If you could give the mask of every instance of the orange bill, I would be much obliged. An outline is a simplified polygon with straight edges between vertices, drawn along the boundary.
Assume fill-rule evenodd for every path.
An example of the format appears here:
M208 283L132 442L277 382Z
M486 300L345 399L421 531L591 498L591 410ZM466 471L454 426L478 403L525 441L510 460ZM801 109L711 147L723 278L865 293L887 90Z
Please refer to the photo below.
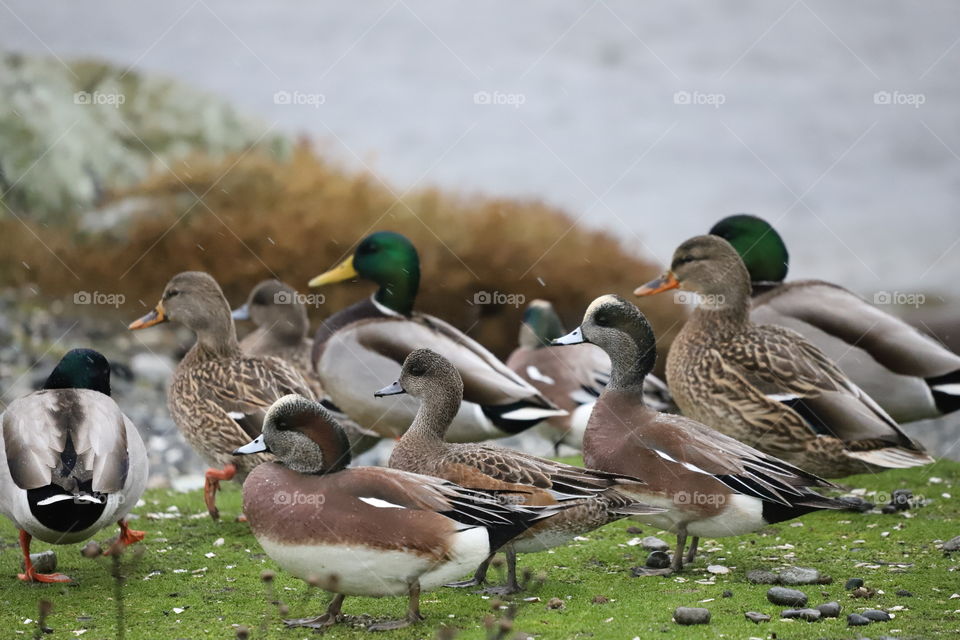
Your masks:
M664 275L645 284L635 289L634 294L637 296L647 296L652 295L680 287L679 283L672 271L667 271Z
M128 330L137 330L145 328L167 321L162 303L163 302L157 304L156 308L128 325Z

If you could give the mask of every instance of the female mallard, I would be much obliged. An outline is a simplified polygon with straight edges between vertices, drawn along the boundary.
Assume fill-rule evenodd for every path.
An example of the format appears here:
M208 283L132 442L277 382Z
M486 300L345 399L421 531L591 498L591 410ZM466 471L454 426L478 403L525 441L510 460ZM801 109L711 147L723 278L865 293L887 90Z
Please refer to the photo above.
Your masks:
M250 320L258 327L240 341L240 348L248 356L272 356L280 358L295 368L309 385L318 400L325 397L320 379L312 365L311 358L313 340L308 337L309 323L306 306L301 302L301 296L295 289L275 279L263 281L253 288L245 304L231 312L234 320ZM381 440L380 435L373 431L362 428L327 402L326 407L333 412L350 441L352 455L357 455L371 448Z
M416 349L405 359L399 379L392 385L377 392L378 396L408 393L422 403L413 423L394 448L388 465L392 468L438 477L461 485L498 492L507 502L528 505L562 505L563 509L559 514L528 529L507 546L508 581L505 587L489 590L496 593L513 593L520 590L516 575L516 553L539 552L565 543L580 535L627 516L660 513L662 509L639 502L618 490L623 486L629 487L640 482L634 478L593 471L530 455L511 449L478 443L446 443L444 437L461 404L463 383L456 369L448 360L428 349ZM473 580L462 585L483 584L489 558L479 568Z
M62 358L41 389L10 403L0 418L0 510L19 530L19 541L24 556L25 572L17 575L21 581L70 582L70 578L62 574L42 574L35 571L30 559L30 544L33 536L51 544L71 544L88 538L114 521L121 528L117 544L128 545L144 539L144 532L129 529L125 519L144 491L148 475L147 453L137 429L110 397L110 367L103 355L90 349L73 349Z
M594 345L584 344L561 350L544 348L566 333L559 317L550 302L538 299L532 301L524 311L519 337L519 345L507 360L506 365L527 381L558 407L567 411L569 415L552 417L537 426L538 432L559 450L559 445L566 445L580 450L586 425L595 402L610 376L610 359L602 350ZM665 384L651 374L645 387L647 405L662 411L676 410Z
M376 596L409 595L409 604L406 619L370 625L369 630L395 629L420 621L419 595L464 575L501 546L537 522L557 512L552 508L534 508L505 504L495 493L465 488L439 479L381 467L345 467L351 462L346 439L335 420L320 404L292 394L277 401L266 415L261 436L234 452L238 455L271 451L281 464L262 464L251 472L243 487L244 509L253 534L269 556L286 571L336 594L325 614L312 619L286 620L287 625L322 628L335 624L341 619L341 608L345 595Z
M235 458L232 451L259 434L266 409L277 399L290 393L313 397L309 386L296 370L281 359L269 356L257 357L244 356L237 341L230 308L218 284L209 274L201 272L182 272L170 280L154 310L129 325L130 330L138 330L168 321L179 322L196 333L196 343L178 364L168 391L168 406L176 424L187 441L213 468L206 472L204 493L206 505L212 518L219 518L215 497L220 481L233 479L238 472L243 476L267 457Z
M696 295L699 303L671 347L667 363L668 384L683 414L820 476L836 477L888 468L906 468L934 461L867 395L851 381L818 348L790 328L754 324L750 319L750 276L735 249L724 239L709 235L689 239L675 251L670 270L660 278L638 288L635 293L641 296L681 287Z
M465 382L464 402L452 425L449 436L452 441L478 441L518 433L549 417L564 414L534 388L508 368L486 349L457 329L435 317L412 311L420 277L418 252L408 239L397 233L382 231L368 236L361 241L354 253L335 268L311 280L310 286L314 287L358 277L376 282L380 286L373 296L333 315L323 323L315 336L313 362L330 399L356 422L389 437L401 436L416 415L416 403L403 399L392 401L388 407L374 401L373 396L383 378L398 377L403 360L416 348L429 347L452 362Z
M785 282L789 260L785 244L775 229L760 217L742 214L726 218L717 223L709 232L728 240L742 257L752 280L753 300L751 319L757 323L781 325L796 330L836 362L843 372L900 423L930 418L960 409L960 357L898 318L875 307L859 296L837 285L817 280Z
M694 536L685 562L694 561L699 536L718 537L740 535L819 509L846 509L850 502L822 497L808 487L832 487L831 483L744 444L687 417L662 413L645 405L644 382L656 361L656 341L651 327L637 307L615 294L596 298L587 309L580 327L554 343L566 345L588 342L603 348L612 360L612 374L591 415L584 439L584 461L587 466L611 473L634 475L646 483L622 488L637 499L665 508L663 513L637 518L645 523L677 533L678 546L670 569L646 572L655 575L681 570L687 536Z

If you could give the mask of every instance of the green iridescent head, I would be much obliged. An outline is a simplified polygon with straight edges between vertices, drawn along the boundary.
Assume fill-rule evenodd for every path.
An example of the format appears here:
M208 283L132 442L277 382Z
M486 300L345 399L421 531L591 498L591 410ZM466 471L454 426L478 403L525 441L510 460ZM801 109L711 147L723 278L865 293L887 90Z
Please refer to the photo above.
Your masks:
M563 328L561 321L551 303L545 300L537 299L532 301L524 311L520 333L519 342L522 347L534 349L550 345L553 340L562 336L566 333Z
M724 238L737 250L744 262L754 283L779 283L784 281L788 272L789 256L787 249L781 237L771 225L761 218L747 214L737 214L723 219L714 225L709 233Z
M73 349L63 356L42 387L44 389L88 389L100 392L109 396L111 392L110 385L110 365L106 358L98 352L90 349Z

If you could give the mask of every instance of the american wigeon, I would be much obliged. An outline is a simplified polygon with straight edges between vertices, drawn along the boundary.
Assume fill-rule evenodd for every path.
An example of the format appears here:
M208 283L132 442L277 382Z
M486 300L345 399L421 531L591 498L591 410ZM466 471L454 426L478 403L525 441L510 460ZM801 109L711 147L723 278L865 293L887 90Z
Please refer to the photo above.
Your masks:
M508 566L507 585L488 590L497 593L512 593L519 590L516 572L516 554L541 551L563 544L577 536L626 516L656 513L663 511L637 500L621 490L640 484L635 478L576 467L497 446L475 443L446 443L444 437L461 403L463 383L457 370L447 359L428 349L417 349L406 358L398 381L377 393L381 396L408 393L422 402L413 423L395 447L389 461L390 467L442 478L468 487L496 491L505 498L526 505L560 505L564 509L557 515L534 525L505 547ZM481 584L484 580L488 564L486 560L479 568L473 580L462 585Z
M847 376L900 423L936 417L960 409L960 357L907 323L841 286L818 280L784 282L787 275L789 256L784 241L769 223L756 216L741 214L728 217L715 224L710 233L728 240L741 256L750 275L753 296L750 317L754 323L784 326L796 330L833 360ZM874 299L881 303L895 302L889 292L879 291Z
M238 480L268 457L236 458L231 452L259 434L265 412L275 400L290 393L314 397L308 384L294 368L282 360L271 356L247 357L240 350L230 308L218 284L209 274L202 272L182 272L168 282L155 309L129 325L129 329L138 330L168 321L181 323L196 334L196 342L177 366L167 392L168 407L176 424L186 440L211 466L205 476L205 502L212 519L220 518L215 499L220 481L233 479L239 472Z
M637 289L636 295L649 295L680 287L686 296L696 296L697 306L672 345L667 362L667 376L672 395L684 414L753 446L821 476L836 477L888 468L904 468L932 463L932 458L900 430L898 424L816 347L791 328L753 323L750 318L750 276L735 249L724 239L709 234L685 241L675 252L670 270L662 277Z
M497 549L540 519L548 518L556 511L550 508L529 508L509 504L491 492L467 489L439 479L381 467L345 468L350 459L346 437L332 416L318 403L292 394L277 401L268 411L261 436L235 452L239 455L273 452L279 463L263 463L249 474L243 488L243 505L251 530L268 555L289 573L336 594L326 612L319 617L286 621L289 626L326 627L339 621L345 595L376 596L409 595L406 619L372 625L371 630L395 629L421 620L418 595L464 575Z
M719 537L739 535L819 509L843 509L851 506L848 501L825 498L808 487L832 487L831 483L684 416L658 412L644 405L643 383L656 361L655 335L645 317L634 305L614 294L595 299L588 308L580 326L555 344L593 343L605 350L612 359L612 377L596 404L586 430L583 449L585 465L612 473L634 475L647 484L630 487L637 499L664 508L665 512L638 519L677 534L677 549L669 570L648 570L651 575L681 570L687 535L693 538L686 562L693 562L699 537Z
M420 280L420 265L417 251L407 238L397 233L381 231L364 238L351 256L336 267L310 281L311 288L357 277L375 282L380 286L373 296L335 314L323 322L315 336L314 363L326 391L333 403L362 426L376 430L386 437L398 437L410 425L416 412L416 404L403 399L377 403L372 396L384 379L395 378L405 357L417 347L430 347L453 362L465 381L465 401L451 428L450 437L452 441L478 441L518 433L550 417L564 413L482 346L454 327L436 317L412 311Z
M130 529L125 519L144 491L148 475L147 453L137 429L110 397L110 366L105 357L91 349L73 349L64 356L39 390L11 402L0 418L0 510L19 530L19 539L25 562L25 572L17 575L21 581L70 582L70 577L59 573L43 574L36 572L30 559L30 544L33 537L51 544L71 544L88 538L109 524L117 523L121 529L117 544L128 545L144 539L144 532Z

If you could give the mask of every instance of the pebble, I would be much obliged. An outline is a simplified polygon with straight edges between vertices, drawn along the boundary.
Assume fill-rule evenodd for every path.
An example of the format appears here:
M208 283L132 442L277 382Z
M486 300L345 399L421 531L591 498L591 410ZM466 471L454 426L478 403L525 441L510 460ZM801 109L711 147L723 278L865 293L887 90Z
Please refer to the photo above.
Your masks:
M724 590L721 595L722 598L728 598L733 597L734 593L730 590Z
M960 551L960 536L956 536L943 544L942 550L948 553L953 552Z
M885 515L890 515L898 512L898 510L893 504L889 504L881 507L881 513Z
M749 611L744 614L747 619L757 624L761 622L767 622L771 620L771 616L762 613Z
M779 572L779 583L786 585L797 585L816 584L820 582L821 578L821 574L817 569L801 567L789 567Z
M548 609L557 610L561 610L565 608L565 604L563 600L556 597L552 597L548 602L546 606Z
M861 613L861 615L871 621L878 622L885 622L891 620L890 615L886 612L881 610L873 609L867 609Z
M670 556L665 551L653 551L648 556L645 563L646 567L654 569L663 569L669 567L671 562Z
M676 607L673 618L676 623L682 625L688 625L709 624L711 615L709 610L705 608L683 607Z
M87 558L93 558L98 557L102 555L103 551L100 545L96 541L90 540L81 550L81 555Z
M816 608L824 618L835 618L839 617L841 607L839 603L835 601L830 602L819 605Z
M909 591L904 589L901 589L896 591L896 595L902 597L913 597L913 593Z
M867 618L863 616L856 613L848 614L847 619L848 626L862 626L870 624L871 621Z
M781 612L781 618L793 619L791 618L802 619L811 622L820 620L822 613L817 609L803 608L801 609L786 609Z
M652 536L647 536L642 539L640 544L644 549L652 551L665 551L669 549L669 545L659 538Z
M719 575L729 574L731 570L727 567L722 565L708 565L707 570L710 574Z
M746 575L748 581L755 584L776 584L778 580L777 576L773 572L765 570L749 570Z
M55 572L57 565L57 558L56 554L52 549L38 553L30 554L30 558L36 573L51 573ZM20 563L21 569L25 570L23 559L21 556Z
M864 580L861 578L849 578L844 585L844 589L850 591L858 588L864 586Z
M797 590L780 587L773 587L768 590L766 595L768 600L773 604L789 606L805 607L808 600L807 595L801 591Z

